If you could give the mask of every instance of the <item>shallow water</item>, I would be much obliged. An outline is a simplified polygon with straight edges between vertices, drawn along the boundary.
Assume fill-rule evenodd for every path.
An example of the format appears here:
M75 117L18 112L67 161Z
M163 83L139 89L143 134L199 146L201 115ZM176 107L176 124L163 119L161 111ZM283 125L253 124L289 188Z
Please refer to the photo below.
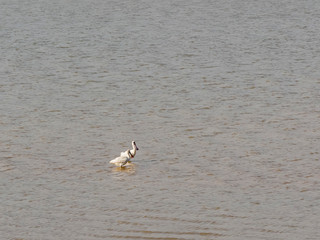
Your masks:
M319 3L315 1L118 1L3 1L0 6L0 82L0 231L2 239L217 239L225 240L246 239L320 239L319 203L320 83ZM132 163L122 170L107 163L130 147L132 140L136 140L139 150Z

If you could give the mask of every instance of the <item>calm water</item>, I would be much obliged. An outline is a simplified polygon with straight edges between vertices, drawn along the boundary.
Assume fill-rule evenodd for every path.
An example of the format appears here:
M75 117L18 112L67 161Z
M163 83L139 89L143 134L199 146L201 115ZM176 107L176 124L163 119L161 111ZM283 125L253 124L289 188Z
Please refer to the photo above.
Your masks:
M320 149L320 24L320 1L283 0L265 1L246 0L240 1L210 0L188 1L108 1L104 0L50 1L37 1L0 0L0 199L0 238L13 240L42 239L209 239L228 240L257 239L320 239ZM132 140L136 140L139 150L132 164L121 170L107 163L130 147Z

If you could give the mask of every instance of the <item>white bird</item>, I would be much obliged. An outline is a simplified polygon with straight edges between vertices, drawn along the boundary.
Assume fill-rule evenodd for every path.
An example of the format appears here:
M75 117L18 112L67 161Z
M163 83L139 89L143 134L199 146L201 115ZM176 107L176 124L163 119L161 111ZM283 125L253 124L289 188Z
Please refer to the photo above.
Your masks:
M126 151L118 157L110 161L110 163L115 164L117 166L123 167L129 160L132 156L129 149Z
M136 154L136 151L139 150L139 149L136 144L135 141L132 141L132 148L134 149L130 150L130 154L131 154L130 158L134 158ZM122 152L121 151L120 156L126 156L127 154L126 152Z

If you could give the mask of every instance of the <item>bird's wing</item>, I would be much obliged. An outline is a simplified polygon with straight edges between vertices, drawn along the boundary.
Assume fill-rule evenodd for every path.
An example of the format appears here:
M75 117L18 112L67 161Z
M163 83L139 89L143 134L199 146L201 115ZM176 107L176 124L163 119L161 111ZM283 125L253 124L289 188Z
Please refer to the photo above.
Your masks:
M127 155L127 153L125 152L121 152L120 155L120 157L126 157Z
M127 161L127 157L121 156L119 157L118 157L110 161L110 163L123 163Z

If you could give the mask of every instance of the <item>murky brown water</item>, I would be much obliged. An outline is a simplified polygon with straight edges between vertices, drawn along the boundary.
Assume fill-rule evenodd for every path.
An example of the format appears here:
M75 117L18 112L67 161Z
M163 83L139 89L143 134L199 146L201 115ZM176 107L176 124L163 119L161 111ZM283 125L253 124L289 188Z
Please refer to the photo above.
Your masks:
M320 174L319 150L320 136L320 24L320 1L152 1L14 1L1 0L0 5L0 199L0 239L212 239L231 240L254 239L320 239ZM122 170L107 163L129 147L132 140L136 140L139 149L133 163Z

